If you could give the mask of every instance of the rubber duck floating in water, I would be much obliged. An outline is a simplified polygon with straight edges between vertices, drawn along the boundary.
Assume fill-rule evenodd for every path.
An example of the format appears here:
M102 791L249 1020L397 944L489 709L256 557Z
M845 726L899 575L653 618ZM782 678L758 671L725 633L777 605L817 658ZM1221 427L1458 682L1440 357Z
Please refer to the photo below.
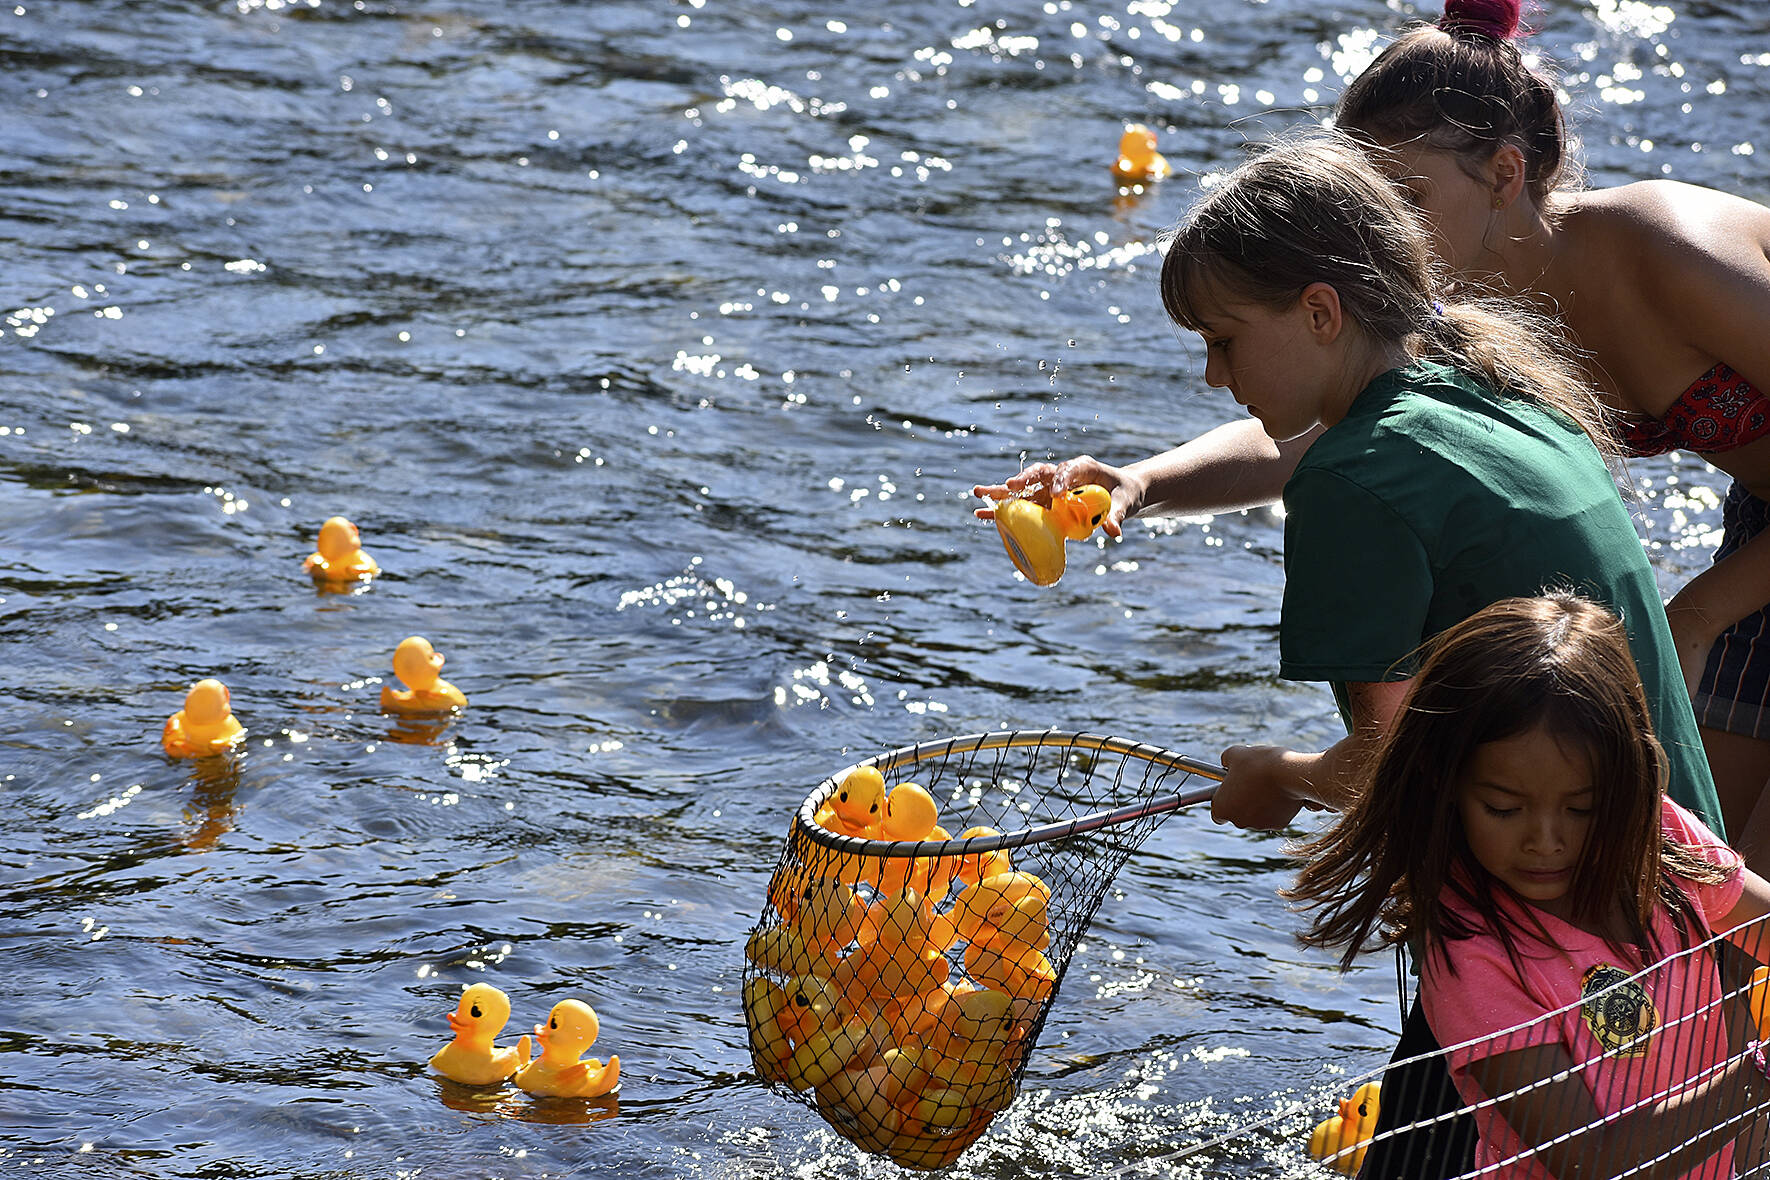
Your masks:
M325 521L320 528L315 552L304 560L303 567L317 582L334 584L369 580L380 572L379 566L361 546L359 530L352 522L341 516L333 516Z
M430 1058L430 1065L443 1076L466 1085L486 1086L502 1083L530 1062L530 1041L526 1035L520 1038L516 1046L499 1048L493 1042L508 1021L511 1011L508 997L500 989L480 982L465 988L456 1008L446 1017L454 1039Z
M438 673L445 660L423 636L409 636L398 645L392 660L394 673L407 687L405 691L384 684L379 704L384 712L405 715L419 715L443 713L465 707L467 700L464 694L452 684L439 678Z
M1168 162L1157 150L1157 137L1155 132L1145 124L1130 124L1121 137L1117 156L1111 169L1114 176L1123 186L1161 180L1171 175L1172 169Z
M515 1086L532 1095L547 1097L601 1097L617 1090L619 1083L619 1057L611 1056L606 1066L597 1058L579 1059L599 1035L599 1022L591 1007L579 1000L567 999L552 1007L547 1026L536 1025L535 1037L542 1054L516 1073Z
M167 755L177 758L196 758L225 753L245 738L245 730L231 713L229 691L220 680L209 678L196 682L187 693L184 707L166 720L162 734L162 743Z
M1361 1085L1351 1098L1340 1100L1338 1114L1320 1123L1309 1137L1308 1152L1312 1158L1326 1162L1343 1174L1354 1175L1358 1172L1376 1127L1379 1106L1380 1084L1375 1081Z
M1104 487L1090 484L1054 495L1049 509L1030 499L1010 498L994 504L994 517L1003 545L1018 571L1040 587L1055 584L1064 574L1066 563L1064 541L1086 539L1105 517L1111 507L1111 495Z

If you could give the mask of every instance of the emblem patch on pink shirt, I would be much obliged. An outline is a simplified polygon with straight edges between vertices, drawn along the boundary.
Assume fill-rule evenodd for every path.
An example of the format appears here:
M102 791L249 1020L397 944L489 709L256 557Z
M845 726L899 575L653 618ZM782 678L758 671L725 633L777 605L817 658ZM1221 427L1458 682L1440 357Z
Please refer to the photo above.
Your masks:
M1581 985L1582 1016L1590 1032L1609 1056L1637 1057L1645 1054L1652 1035L1659 1026L1660 1017L1650 997L1639 981L1631 979L1628 973L1612 965L1601 963L1584 972Z

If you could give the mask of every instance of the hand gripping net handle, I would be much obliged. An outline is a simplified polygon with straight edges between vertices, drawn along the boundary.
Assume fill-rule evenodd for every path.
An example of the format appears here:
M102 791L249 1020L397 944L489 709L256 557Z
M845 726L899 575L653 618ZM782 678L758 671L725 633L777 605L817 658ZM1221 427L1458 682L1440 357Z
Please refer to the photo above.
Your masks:
M814 1106L833 1128L865 1150L917 1169L951 1164L1012 1099L1075 949L1116 874L1166 814L1213 797L1222 769L1159 747L1100 735L1044 730L973 734L900 748L844 769L819 783L795 814L761 916L746 947L743 998L752 1054L759 1076L789 1097ZM824 829L817 813L860 765L879 770L889 791L913 781L937 800L941 825L951 833L986 825L1000 834L916 841L859 838Z

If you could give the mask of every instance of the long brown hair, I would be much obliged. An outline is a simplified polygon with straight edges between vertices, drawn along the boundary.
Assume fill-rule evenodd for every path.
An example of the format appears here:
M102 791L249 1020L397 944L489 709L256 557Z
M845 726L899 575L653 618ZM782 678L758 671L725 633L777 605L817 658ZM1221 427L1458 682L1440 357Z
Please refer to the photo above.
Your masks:
M1568 355L1560 326L1500 299L1449 297L1432 254L1430 233L1403 195L1347 136L1316 131L1266 144L1207 193L1177 226L1163 262L1160 281L1164 307L1176 324L1197 332L1227 298L1281 310L1293 306L1305 287L1321 281L1336 289L1344 315L1377 345L1398 346L1414 357L1439 358L1478 377L1498 393L1534 400L1559 412L1584 430L1608 461L1615 462L1616 446L1605 424L1610 414Z
M1293 850L1306 859L1295 885L1283 895L1318 913L1299 938L1306 945L1341 949L1344 968L1363 950L1409 940L1432 947L1491 928L1516 964L1521 936L1546 940L1546 931L1523 929L1497 896L1506 889L1477 862L1465 838L1458 801L1467 765L1477 747L1544 727L1559 741L1584 752L1591 765L1594 815L1569 886L1573 919L1590 929L1607 929L1619 904L1629 942L1663 957L1650 935L1654 907L1665 906L1682 938L1702 924L1673 878L1709 883L1724 879L1724 871L1663 835L1659 813L1667 763L1651 727L1648 707L1621 622L1606 609L1566 590L1541 597L1502 599L1434 638L1408 696L1350 806L1330 828ZM1448 895L1479 917L1478 924L1457 917L1445 904Z
M1417 143L1450 153L1472 171L1504 143L1517 145L1525 160L1526 187L1539 206L1560 181L1567 163L1567 131L1554 80L1527 65L1514 42L1519 28L1519 0L1448 0L1439 23L1412 26L1376 58L1343 92L1336 113L1336 126L1381 144Z

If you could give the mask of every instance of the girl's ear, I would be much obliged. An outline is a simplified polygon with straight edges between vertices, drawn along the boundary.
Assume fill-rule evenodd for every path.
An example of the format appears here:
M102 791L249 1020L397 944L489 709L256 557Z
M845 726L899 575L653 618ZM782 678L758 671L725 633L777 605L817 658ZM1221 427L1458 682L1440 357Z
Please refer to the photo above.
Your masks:
M1527 181L1527 166L1522 151L1513 143L1507 142L1500 145L1489 159L1485 168L1485 180L1491 191L1493 205L1496 210L1508 208L1518 199L1525 189Z
M1339 337L1344 325L1343 314L1337 290L1330 284L1318 281L1310 284L1303 289L1298 300L1298 306L1305 314L1308 330L1319 344L1331 344Z

